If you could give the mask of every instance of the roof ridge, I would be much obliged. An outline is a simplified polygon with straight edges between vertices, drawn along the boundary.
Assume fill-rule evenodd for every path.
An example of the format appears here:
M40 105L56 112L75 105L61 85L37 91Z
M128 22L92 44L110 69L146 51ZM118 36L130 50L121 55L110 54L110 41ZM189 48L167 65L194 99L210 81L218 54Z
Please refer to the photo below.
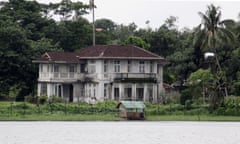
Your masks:
M103 46L104 50L100 53L99 57L102 57L105 53L105 51L109 48L108 44L105 48L104 45L100 45Z

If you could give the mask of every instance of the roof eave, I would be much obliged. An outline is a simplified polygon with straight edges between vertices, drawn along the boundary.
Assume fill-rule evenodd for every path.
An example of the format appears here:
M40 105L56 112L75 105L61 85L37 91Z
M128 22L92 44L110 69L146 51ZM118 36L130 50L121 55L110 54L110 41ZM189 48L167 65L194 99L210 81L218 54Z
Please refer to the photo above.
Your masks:
M79 59L132 59L137 60L135 59L142 60L140 59L151 60L164 60L164 58L149 57L79 57Z
M79 63L79 61L46 61L36 60L31 61L34 63Z

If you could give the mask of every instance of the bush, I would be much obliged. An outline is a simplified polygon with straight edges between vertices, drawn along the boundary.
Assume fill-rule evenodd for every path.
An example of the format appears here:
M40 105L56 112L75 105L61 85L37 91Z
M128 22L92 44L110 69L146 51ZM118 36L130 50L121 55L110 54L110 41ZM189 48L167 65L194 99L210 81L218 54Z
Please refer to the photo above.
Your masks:
M60 103L64 102L64 99L60 97L55 96L51 96L48 100L49 102L54 103Z
M24 98L26 102L33 103L35 102L36 97L31 96L33 95L27 95L29 96L25 96L25 98Z
M192 104L191 100L186 100L185 103L185 108L188 110L192 109L191 108L191 104Z
M38 96L38 102L41 104L45 104L47 102L48 98L49 97L42 95L44 96Z
M192 91L189 87L188 89L184 89L186 90L181 91L180 102L182 105L186 105L185 104L187 100L191 100L192 98Z

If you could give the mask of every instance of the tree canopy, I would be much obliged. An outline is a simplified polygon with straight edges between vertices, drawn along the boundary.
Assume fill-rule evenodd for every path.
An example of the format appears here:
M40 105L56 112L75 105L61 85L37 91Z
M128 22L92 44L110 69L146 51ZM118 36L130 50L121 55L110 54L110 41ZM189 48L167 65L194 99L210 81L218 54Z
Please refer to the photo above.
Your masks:
M92 44L92 23L82 16L89 13L89 5L79 1L63 0L59 3L41 4L36 1L18 0L8 0L10 1L0 3L0 94L0 98L16 95L18 100L23 100L24 96L37 94L35 90L38 74L38 69L36 65L32 64L32 61L48 51L75 51L84 47ZM240 95L239 89L240 63L240 21L225 20L221 20L221 9L213 5L209 5L205 13L199 12L202 23L198 26L191 29L179 29L176 23L177 17L171 16L158 28L154 30L150 27L144 28L140 28L133 22L127 25L123 24L118 24L110 19L100 19L96 20L96 44L131 44L146 48L150 51L166 58L170 63L164 67L164 82L169 84L176 83L184 84L184 82L200 71L199 70L208 68L209 64L205 61L203 56L205 51L211 51L216 53L219 67L224 75L224 82L231 95ZM60 19L55 19L55 17L60 17Z

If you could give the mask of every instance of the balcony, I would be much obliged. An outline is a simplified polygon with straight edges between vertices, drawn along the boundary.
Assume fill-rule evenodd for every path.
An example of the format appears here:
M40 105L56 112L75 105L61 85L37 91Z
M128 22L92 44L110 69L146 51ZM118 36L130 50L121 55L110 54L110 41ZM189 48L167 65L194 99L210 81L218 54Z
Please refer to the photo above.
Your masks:
M56 81L60 80L73 81L83 79L83 75L85 74L80 73L66 72L68 73L64 72L59 72L49 73L45 72L47 73L41 72L43 73L39 73L39 79L42 80L56 80Z
M115 73L113 77L114 81L127 82L153 82L155 83L157 79L157 75L154 73Z

